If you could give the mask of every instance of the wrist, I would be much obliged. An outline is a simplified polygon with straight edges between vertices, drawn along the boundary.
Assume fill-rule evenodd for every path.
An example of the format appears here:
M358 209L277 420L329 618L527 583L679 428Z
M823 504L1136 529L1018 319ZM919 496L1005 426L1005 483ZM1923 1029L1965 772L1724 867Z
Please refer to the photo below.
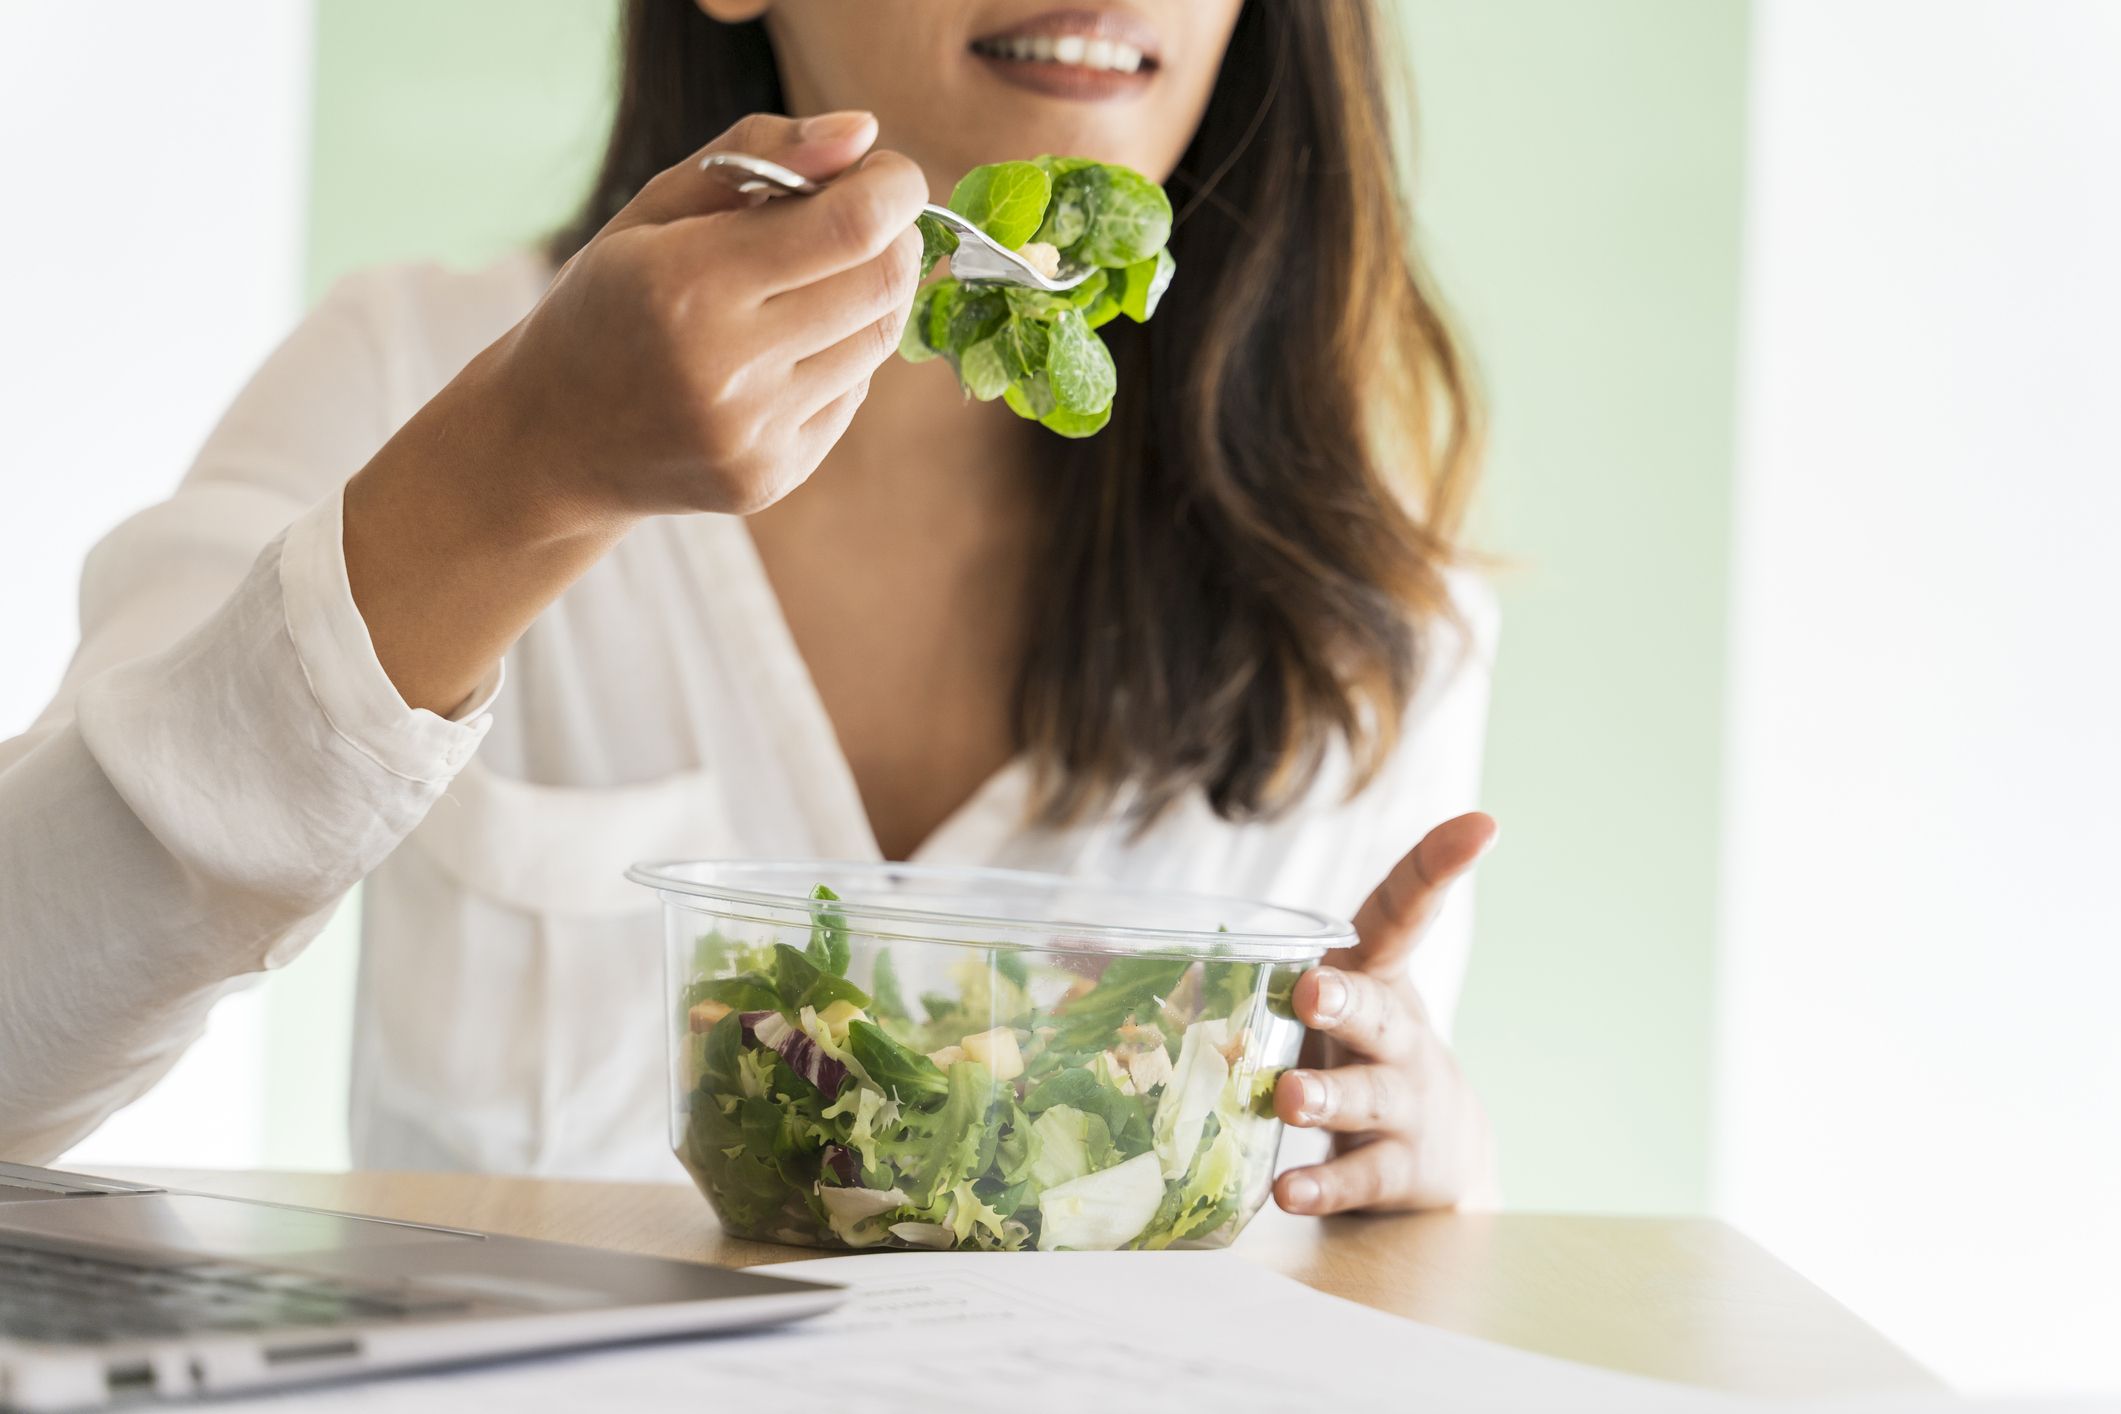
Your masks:
M445 713L464 700L542 610L622 538L634 519L558 491L563 483L541 472L533 426L519 418L492 386L490 360L485 354L416 414L345 486L341 529L348 585L377 657L408 705Z
M515 330L478 355L414 417L376 460L383 461L403 439L409 443L403 466L413 473L431 513L495 549L510 553L555 551L564 555L581 546L598 555L621 537L639 517L602 495L552 426L552 401L532 389L513 358Z

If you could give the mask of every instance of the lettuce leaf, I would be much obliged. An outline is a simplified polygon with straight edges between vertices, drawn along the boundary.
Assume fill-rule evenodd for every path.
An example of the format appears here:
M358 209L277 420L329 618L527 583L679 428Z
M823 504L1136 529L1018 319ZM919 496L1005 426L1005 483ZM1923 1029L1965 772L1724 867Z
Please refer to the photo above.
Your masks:
M877 1146L883 1162L896 1171L916 1203L924 1205L959 1182L976 1176L981 1145L994 1137L985 1120L996 1087L990 1072L976 1062L962 1061L950 1067L947 1098L937 1111L905 1111L897 1134L880 1139Z
M937 1066L925 1056L901 1044L880 1027L865 1020L856 1019L848 1023L848 1050L873 1087L898 1100L911 1101L921 1096L947 1094L950 1089L949 1081Z
M1113 1146L1108 1127L1102 1117L1067 1105L1055 1105L1041 1113L1031 1126L1040 1146L1029 1170L1029 1179L1041 1190L1049 1189L1109 1165L1113 1157Z
M1040 1250L1116 1250L1136 1238L1155 1215L1164 1198L1164 1185L1154 1154L1144 1154L1113 1167L1086 1175L1045 1190L1040 1197L1041 1228L1038 1243Z
M1050 156L974 167L954 188L948 205L1006 248L1017 251L1033 241L1052 247L1068 268L1092 272L1066 292L986 285L967 286L950 277L921 291L902 334L899 353L911 363L946 358L967 394L984 402L1000 397L1015 413L1072 439L1091 435L1107 424L1118 383L1111 352L1094 330L1123 313L1138 323L1150 319L1176 271L1168 246L1174 218L1169 198L1159 185L1131 169L1079 158ZM958 248L958 236L933 217L921 216L924 276Z
M1245 1150L1236 1133L1229 1129L1219 1129L1212 1140L1205 1146L1183 1182L1177 1186L1168 1219L1160 1212L1161 1226L1155 1223L1139 1244L1148 1250L1160 1250L1180 1241L1209 1234L1237 1213L1245 1174Z
M844 1000L866 1010L869 1004L868 996L844 977L821 969L804 952L786 944L775 944L773 952L773 977L781 1011L792 1019L804 1006L822 1010L833 1002Z
M1012 161L973 167L959 182L949 198L948 207L966 218L1002 246L1013 251L1030 240L1040 227L1052 196L1053 184L1046 171L1031 161Z
M1171 1078L1163 1088L1152 1126L1153 1140L1164 1178L1176 1178L1187 1171L1199 1146L1206 1122L1221 1100L1230 1077L1230 1068L1220 1049L1230 1040L1230 1023L1225 1019L1197 1021L1186 1029Z
M836 909L819 909L815 911L811 937L805 951L809 960L823 972L844 978L850 961L850 941L845 916ZM811 897L816 901L836 902L840 897L824 883L814 886Z

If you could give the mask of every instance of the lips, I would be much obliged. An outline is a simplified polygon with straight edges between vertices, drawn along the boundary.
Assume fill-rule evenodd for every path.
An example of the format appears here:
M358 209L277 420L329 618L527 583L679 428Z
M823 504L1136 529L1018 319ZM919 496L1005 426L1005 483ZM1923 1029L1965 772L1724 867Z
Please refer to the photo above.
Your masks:
M1145 57L1139 48L1126 42L1075 34L1041 35L1017 35L1001 39L974 42L974 52L991 57L1023 62L1053 63L1079 66L1102 72L1136 73L1143 67Z
M1155 31L1136 15L1123 10L1072 9L1049 11L971 41L970 50L995 76L1020 87L1051 96L1089 100L1125 96L1144 91L1159 66L1160 46Z

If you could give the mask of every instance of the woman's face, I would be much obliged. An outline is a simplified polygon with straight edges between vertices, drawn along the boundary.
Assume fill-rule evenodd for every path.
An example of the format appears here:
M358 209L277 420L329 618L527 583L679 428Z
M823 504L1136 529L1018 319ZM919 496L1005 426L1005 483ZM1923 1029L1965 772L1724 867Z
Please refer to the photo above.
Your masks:
M880 144L905 152L923 166L939 199L971 165L1048 153L1083 156L1128 165L1162 182L1174 170L1205 108L1242 0L1113 0L1057 8L1050 0L696 0L706 13L722 21L763 17L774 43L791 112L797 115L844 109L871 110L880 121Z

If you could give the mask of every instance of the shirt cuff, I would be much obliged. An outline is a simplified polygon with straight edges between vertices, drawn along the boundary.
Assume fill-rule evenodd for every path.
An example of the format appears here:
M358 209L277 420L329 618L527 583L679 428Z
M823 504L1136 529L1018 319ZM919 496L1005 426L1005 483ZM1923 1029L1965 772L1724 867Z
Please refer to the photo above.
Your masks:
M491 725L490 709L506 675L499 664L449 716L407 705L377 658L366 624L353 599L343 554L341 491L335 491L289 526L283 544L279 574L288 632L313 695L332 728L357 749L394 774L420 782L450 779L466 764Z

